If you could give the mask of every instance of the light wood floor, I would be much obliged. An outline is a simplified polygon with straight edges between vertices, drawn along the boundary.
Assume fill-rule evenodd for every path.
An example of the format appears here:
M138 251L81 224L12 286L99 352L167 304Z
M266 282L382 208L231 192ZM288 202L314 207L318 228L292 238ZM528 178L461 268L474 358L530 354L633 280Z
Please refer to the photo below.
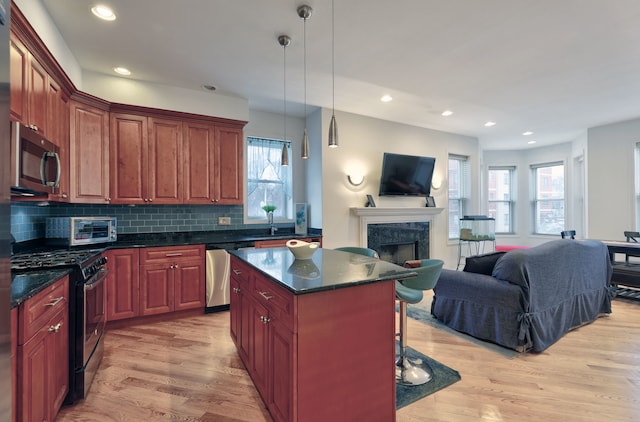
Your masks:
M409 319L409 343L412 347L460 372L462 381L397 411L397 421L598 421L640 421L640 302L614 300L612 314L569 333L543 353L518 355L511 359L443 331ZM56 421L272 421L237 355L229 334L229 313L214 314L111 331L106 334L106 354L87 400L62 410Z

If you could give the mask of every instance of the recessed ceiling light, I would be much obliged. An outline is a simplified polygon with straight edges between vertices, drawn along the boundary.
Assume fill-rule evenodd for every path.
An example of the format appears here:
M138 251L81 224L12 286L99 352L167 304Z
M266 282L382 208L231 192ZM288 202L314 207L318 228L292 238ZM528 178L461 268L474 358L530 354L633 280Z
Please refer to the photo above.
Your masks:
M528 141L527 144L531 145L536 143L538 141L532 140L530 141Z
M380 100L383 102L391 102L393 98L389 95L383 95Z
M93 7L92 6L91 10L94 15L101 19L108 21L112 21L116 19L116 16L112 9L106 6L102 5L97 5Z
M522 135L527 136L529 136L533 134L535 132L530 131L526 131L522 133Z
M127 76L131 74L130 70L126 68L122 67L115 67L113 70L117 73L121 75Z
M450 110L446 110L442 112L441 115L445 117L450 116L454 113Z
M207 91L212 92L217 90L217 87L214 85L209 84L205 84L201 86L203 87L202 88Z
M484 125L486 127L490 127L496 125L496 122L491 121L487 121Z

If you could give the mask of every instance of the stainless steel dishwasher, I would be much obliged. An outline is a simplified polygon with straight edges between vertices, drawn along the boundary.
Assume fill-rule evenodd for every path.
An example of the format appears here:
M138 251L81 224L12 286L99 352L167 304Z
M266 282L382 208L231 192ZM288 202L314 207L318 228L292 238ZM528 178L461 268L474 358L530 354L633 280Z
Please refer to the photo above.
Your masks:
M254 246L254 242L234 242L230 243L211 244L206 246L206 257L205 261L206 267L206 303L205 312L210 313L229 309L230 297L230 256L226 250L252 249Z

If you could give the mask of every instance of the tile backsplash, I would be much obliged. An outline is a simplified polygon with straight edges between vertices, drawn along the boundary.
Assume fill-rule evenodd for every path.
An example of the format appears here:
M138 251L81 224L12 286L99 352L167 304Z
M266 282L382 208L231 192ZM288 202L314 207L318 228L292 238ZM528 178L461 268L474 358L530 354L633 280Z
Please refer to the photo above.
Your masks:
M245 225L243 221L243 205L147 205L141 206L119 205L97 205L52 203L46 206L41 206L34 203L11 203L11 231L17 242L45 237L45 221L48 216L108 216L117 217L118 233L144 233L232 230L263 227L260 225ZM218 225L218 217L231 217L231 225Z

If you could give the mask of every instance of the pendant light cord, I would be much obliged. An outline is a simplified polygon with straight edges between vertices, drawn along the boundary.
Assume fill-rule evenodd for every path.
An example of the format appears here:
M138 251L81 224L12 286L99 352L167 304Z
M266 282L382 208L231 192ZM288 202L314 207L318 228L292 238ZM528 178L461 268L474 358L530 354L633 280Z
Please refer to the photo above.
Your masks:
M335 115L335 19L334 4L334 0L332 0L332 114Z
M287 124L286 120L287 116L286 97L286 49L287 45L283 45L283 96L284 102L283 100L284 126L283 128L285 147L287 142L286 131Z
M304 45L303 69L304 73L304 111L305 127L306 129L307 106L307 57L306 34L306 25L307 19L305 16L304 21L303 29Z

